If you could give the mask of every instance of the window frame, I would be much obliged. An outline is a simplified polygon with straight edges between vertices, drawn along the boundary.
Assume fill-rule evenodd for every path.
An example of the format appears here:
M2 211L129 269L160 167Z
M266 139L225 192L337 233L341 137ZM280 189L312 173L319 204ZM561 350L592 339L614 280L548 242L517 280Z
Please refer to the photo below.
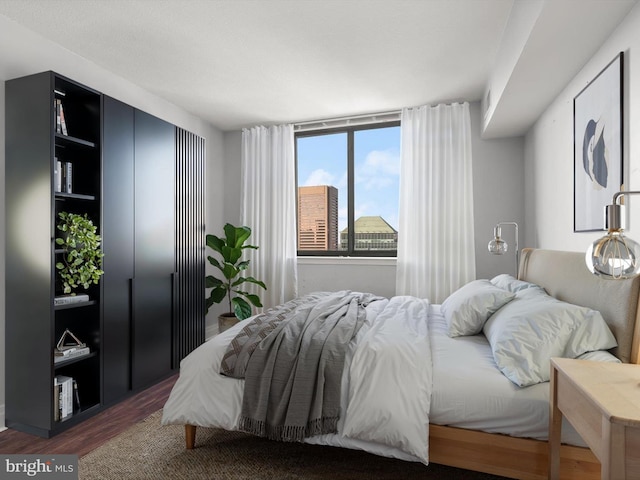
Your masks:
M296 242L297 256L302 257L324 256L341 257L376 257L397 258L397 250L355 250L355 161L354 157L355 153L354 142L355 132L365 130L372 130L384 128L398 127L402 124L399 120L360 124L318 129L312 129L294 132L294 145L296 190ZM336 134L337 133L347 133L347 225L348 233L346 250L298 250L299 226L298 217L299 206L298 183L298 138ZM338 247L341 243L341 234L338 230Z

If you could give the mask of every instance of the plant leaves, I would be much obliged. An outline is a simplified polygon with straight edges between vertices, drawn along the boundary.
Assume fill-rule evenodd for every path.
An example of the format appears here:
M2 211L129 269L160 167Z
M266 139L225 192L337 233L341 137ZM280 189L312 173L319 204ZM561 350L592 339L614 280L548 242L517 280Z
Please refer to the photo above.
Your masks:
M257 295L253 294L245 294L245 296L254 306L259 307L263 307L262 303L261 303L260 299Z
M264 289L267 290L267 288L264 282L258 280L253 277L250 276L245 278L245 281L248 282L258 285Z
M220 303L225 297L227 293L227 290L226 286L222 285L217 287L216 287L211 291L210 296L214 303Z
M241 260L243 250L247 248L257 249L257 246L249 245L244 245L251 234L251 229L246 226L236 227L227 222L224 226L224 238L209 234L206 235L206 245L219 254L221 258L217 259L211 256L206 256L209 263L221 271L224 279L220 280L210 275L205 277L205 286L214 290L206 297L207 311L213 303L221 303L227 296L231 308L239 318L243 319L251 315L251 306L240 295L246 296L253 305L261 305L259 296L246 292L234 291L233 287L247 282L256 284L266 289L265 284L252 277L238 278L241 272L247 270L250 264L250 260Z
M223 284L223 282L217 278L210 275L205 277L205 288L213 288Z
M60 212L58 216L60 221L57 225L57 229L65 234L55 239L56 244L64 248L65 252L61 257L62 262L56 262L56 268L63 282L63 293L71 293L72 289L81 286L88 289L91 283L99 284L100 276L105 273L101 269L103 254L100 249L101 239L100 235L96 234L97 229L87 214L82 215L65 212Z
M224 240L214 235L210 234L206 235L206 245L216 251L222 254L222 249L225 245L226 244Z
M243 320L251 316L252 311L250 305L243 299L239 297L232 298L233 309L235 314L238 319Z

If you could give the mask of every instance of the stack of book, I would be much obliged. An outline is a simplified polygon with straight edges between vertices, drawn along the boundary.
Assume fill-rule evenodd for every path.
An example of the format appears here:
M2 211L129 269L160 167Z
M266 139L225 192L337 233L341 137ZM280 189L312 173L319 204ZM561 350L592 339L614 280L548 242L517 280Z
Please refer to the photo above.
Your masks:
M54 173L54 184L56 192L73 193L72 180L73 172L73 166L71 162L61 162L56 156L55 160Z
M66 295L58 296L54 298L54 305L57 306L74 304L79 303L88 302L90 297L86 294L72 294L70 295Z
M56 350L54 357L54 363L58 363L64 361L74 358L82 357L90 354L90 348L85 346L81 347L70 347L63 350Z
M61 99L56 98L54 101L54 105L56 121L56 132L64 135L68 135L65 117L64 110Z
M74 381L73 378L61 375L57 375L54 380L54 420L59 421L73 414L73 395L74 397L73 386Z

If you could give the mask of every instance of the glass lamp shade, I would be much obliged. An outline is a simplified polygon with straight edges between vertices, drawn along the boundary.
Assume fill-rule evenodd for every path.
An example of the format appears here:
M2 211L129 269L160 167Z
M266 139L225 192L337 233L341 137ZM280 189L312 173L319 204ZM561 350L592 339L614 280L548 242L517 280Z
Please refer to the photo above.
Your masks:
M508 250L508 244L503 240L499 237L495 237L494 239L489 242L488 247L489 252L496 255L501 255L505 254Z
M633 240L624 236L621 230L610 230L608 234L594 242L587 250L585 258L587 266L592 274L615 279L622 279L634 276L640 273L640 245Z

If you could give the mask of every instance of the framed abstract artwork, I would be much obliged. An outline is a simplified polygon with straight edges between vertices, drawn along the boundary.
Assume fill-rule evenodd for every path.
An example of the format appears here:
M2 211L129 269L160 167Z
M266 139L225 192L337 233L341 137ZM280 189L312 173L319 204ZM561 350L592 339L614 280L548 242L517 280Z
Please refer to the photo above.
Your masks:
M612 202L612 196L623 188L623 156L622 152L623 138L623 54L621 51L574 99L574 232L581 232L604 230L604 207Z

